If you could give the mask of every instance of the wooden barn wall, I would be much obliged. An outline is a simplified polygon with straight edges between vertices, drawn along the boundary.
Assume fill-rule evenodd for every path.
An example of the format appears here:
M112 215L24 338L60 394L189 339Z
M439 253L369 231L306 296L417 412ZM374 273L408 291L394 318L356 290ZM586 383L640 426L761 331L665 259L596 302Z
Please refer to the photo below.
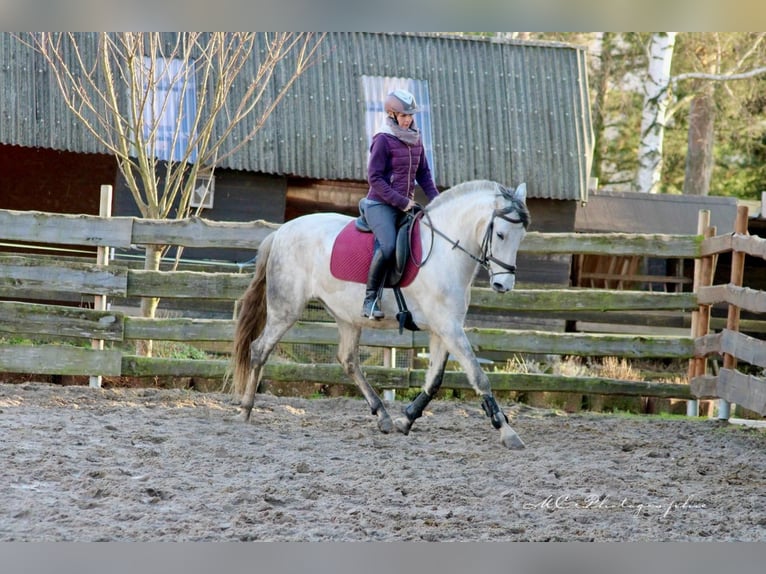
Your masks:
M117 164L112 156L97 154L80 154L41 148L31 148L0 144L0 209L34 210L58 213L80 213L97 215L99 211L100 186L104 184L114 185L117 175Z

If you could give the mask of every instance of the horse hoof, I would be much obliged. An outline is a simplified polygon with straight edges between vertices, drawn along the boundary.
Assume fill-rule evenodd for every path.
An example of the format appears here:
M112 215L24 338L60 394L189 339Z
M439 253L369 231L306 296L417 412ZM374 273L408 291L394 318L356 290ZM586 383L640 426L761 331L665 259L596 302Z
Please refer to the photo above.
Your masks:
M382 433L387 434L392 431L394 426L390 416L387 415L379 419L378 424L379 429Z
M411 421L405 417L399 417L394 420L394 425L397 431L405 435L408 435L412 425Z
M514 450L521 450L525 448L525 444L516 432L509 428L504 427L501 431L501 440L504 446L509 449Z
M236 418L236 421L243 423L248 423L250 418L251 413L251 409L247 409L243 407L242 406L239 413Z

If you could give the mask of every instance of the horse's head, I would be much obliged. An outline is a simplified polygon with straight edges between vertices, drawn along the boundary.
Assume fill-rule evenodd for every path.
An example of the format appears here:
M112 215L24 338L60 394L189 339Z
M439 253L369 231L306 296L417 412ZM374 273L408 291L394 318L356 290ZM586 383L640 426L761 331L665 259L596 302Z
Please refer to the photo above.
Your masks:
M530 215L526 205L526 183L521 183L514 192L499 185L500 193L496 196L493 214L487 229L483 246L484 254L490 276L489 282L494 291L503 293L513 289L515 282L515 277L517 253L530 222Z

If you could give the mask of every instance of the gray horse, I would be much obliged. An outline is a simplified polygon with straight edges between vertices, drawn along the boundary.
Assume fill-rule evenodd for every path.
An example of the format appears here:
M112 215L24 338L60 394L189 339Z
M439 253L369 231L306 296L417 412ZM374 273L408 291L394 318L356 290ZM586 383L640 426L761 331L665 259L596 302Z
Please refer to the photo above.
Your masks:
M358 307L364 296L364 284L336 279L330 272L330 261L334 240L352 218L336 213L319 213L299 217L282 225L261 243L253 280L241 300L233 353L233 379L235 392L242 394L240 418L245 422L249 420L263 367L269 355L282 336L299 319L309 299L320 300L337 322L340 338L337 358L363 394L384 433L396 430L406 434L438 390L450 354L460 362L472 387L482 398L482 407L507 448L523 448L524 444L493 397L489 379L479 364L464 330L464 321L469 305L470 287L480 265L487 269L492 289L502 294L514 288L517 252L530 221L526 200L526 184L510 191L496 182L480 180L463 183L443 192L426 207L422 221L421 246L425 261L414 280L402 291L415 324L430 333L430 362L422 392L393 420L376 392L366 379L360 367L358 348L362 328L397 328L395 297L385 297L382 306L386 319L374 321L360 316Z

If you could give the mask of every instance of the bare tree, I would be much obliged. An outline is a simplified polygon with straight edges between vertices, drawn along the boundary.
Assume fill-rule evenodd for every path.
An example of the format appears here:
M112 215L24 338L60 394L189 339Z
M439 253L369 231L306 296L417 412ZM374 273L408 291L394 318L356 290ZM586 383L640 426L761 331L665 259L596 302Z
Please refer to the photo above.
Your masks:
M671 80L674 87L681 81L694 82L691 87L692 95L689 111L688 144L684 177L683 194L708 196L714 166L713 151L714 145L716 110L715 99L720 86L730 81L750 79L766 73L766 67L756 67L746 71L741 71L753 61L758 61L758 48L762 44L766 34L758 33L744 52L733 62L727 62L723 53L733 51L731 46L725 44L732 42L731 34L724 39L720 33L695 34L695 40L692 46L698 71L675 75Z
M39 52L47 62L67 106L90 133L115 158L141 215L151 219L182 218L189 215L191 198L200 175L212 176L217 164L250 142L293 84L312 63L323 36L309 33L139 33L123 32L90 34L70 33L30 33L22 39ZM146 245L145 269L157 270L167 246ZM153 317L160 299L147 298L142 301L142 316ZM138 351L151 355L151 341Z

